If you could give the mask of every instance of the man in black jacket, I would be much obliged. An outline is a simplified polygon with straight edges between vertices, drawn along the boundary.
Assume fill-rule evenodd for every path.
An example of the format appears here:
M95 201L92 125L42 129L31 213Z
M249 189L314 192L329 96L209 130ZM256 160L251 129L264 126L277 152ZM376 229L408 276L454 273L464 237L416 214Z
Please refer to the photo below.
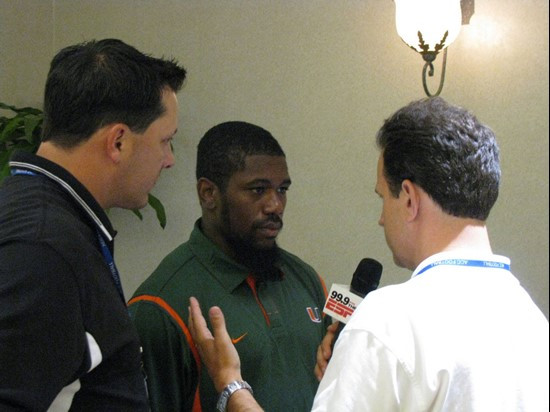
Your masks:
M119 40L107 39L65 47L53 59L46 83L44 106L45 119L41 144L36 154L18 153L10 161L11 176L6 178L0 192L0 410L149 410L141 366L139 340L128 315L117 269L113 259L113 240L115 233L104 210L114 207L133 209L145 207L149 194L162 170L175 163L170 144L178 126L178 104L176 96L184 81L186 72L177 62L150 57Z

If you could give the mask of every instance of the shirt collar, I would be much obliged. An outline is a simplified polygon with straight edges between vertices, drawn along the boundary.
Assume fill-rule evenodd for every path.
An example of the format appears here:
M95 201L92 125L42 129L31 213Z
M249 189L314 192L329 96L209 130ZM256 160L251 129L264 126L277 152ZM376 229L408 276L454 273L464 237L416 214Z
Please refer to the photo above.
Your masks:
M17 151L12 157L9 164L12 169L19 169L30 170L39 174L43 174L63 187L67 192L79 205L105 238L110 242L115 238L116 232L113 227L105 212L89 191L69 172L59 165L45 158L27 152Z

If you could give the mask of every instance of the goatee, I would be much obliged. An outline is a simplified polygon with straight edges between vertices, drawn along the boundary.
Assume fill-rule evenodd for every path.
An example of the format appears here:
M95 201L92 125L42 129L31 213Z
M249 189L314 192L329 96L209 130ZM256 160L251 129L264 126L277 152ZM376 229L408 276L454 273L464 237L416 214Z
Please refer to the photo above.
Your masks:
M279 280L281 277L281 272L278 266L278 262L280 257L280 249L275 242L272 247L265 249L257 248L248 241L234 238L228 240L234 252L235 260L239 263L250 269L253 276L259 281L268 281Z
M275 241L271 247L263 248L257 246L252 234L242 236L236 235L232 232L230 213L231 206L225 195L222 199L222 220L224 224L224 235L226 241L233 252L233 256L236 261L249 269L257 281L269 281L281 279L282 273L277 265L280 255L280 250ZM275 214L271 214L263 221L256 221L252 226L252 231L267 225L276 225L281 229L283 225L281 217Z

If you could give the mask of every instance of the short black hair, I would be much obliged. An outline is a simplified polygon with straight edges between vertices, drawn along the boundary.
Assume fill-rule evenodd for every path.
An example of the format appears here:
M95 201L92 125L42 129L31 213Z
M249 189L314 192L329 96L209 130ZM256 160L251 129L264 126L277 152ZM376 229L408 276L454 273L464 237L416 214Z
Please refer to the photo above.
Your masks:
M145 131L151 123L164 113L165 109L162 103L162 92L167 87L175 92L179 91L185 79L186 71L174 59L168 60L150 57L118 39L104 39L98 41L94 40L66 47L59 51L52 61L46 83L44 101L44 122L42 136L42 141L52 141L61 146L68 148L73 147L88 139L98 129L111 123L120 122L125 123L132 130L138 133Z
M197 180L203 177L213 181L223 193L231 176L237 171L245 169L245 157L252 155L285 156L285 154L277 141L270 132L256 125L240 121L231 121L216 125L206 132L199 143L197 153L196 176Z
M447 213L457 217L472 218L485 221L498 197L501 173L499 162L499 149L493 131L465 109L450 104L440 97L435 97L415 101L402 108L385 121L377 136L377 145L381 149L384 163L384 174L393 196L399 196L402 181L408 179L418 185Z

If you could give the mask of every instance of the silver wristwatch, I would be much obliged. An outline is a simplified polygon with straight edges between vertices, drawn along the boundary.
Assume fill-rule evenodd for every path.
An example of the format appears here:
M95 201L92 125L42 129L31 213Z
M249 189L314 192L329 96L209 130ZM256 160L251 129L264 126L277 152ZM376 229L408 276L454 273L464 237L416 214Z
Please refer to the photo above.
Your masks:
M228 384L223 390L220 395L219 399L217 403L217 410L220 412L226 412L227 403L231 395L238 390L243 389L247 389L253 395L253 391L250 385L245 381L237 381L237 380Z

